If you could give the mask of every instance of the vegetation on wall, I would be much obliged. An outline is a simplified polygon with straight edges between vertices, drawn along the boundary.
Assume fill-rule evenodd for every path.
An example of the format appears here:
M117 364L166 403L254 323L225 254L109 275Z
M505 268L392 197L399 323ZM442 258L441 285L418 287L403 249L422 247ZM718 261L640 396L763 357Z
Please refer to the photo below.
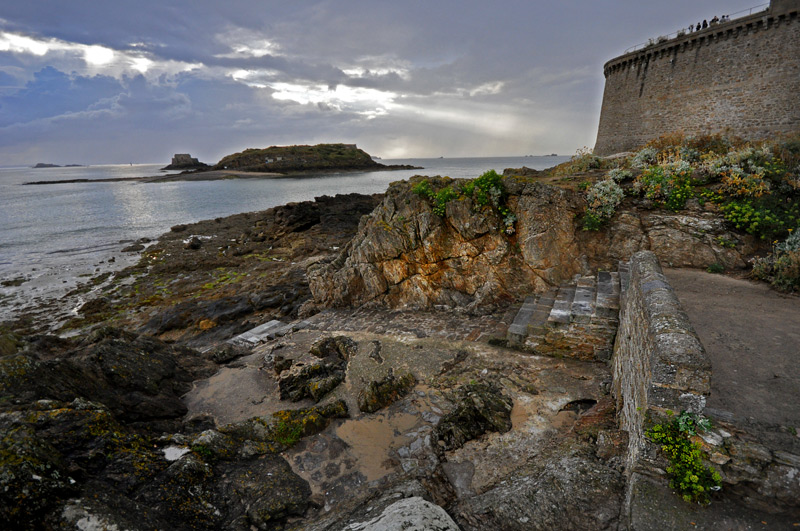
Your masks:
M721 478L718 472L704 465L700 444L692 441L690 437L695 436L699 432L706 431L711 428L710 421L696 414L684 411L675 418L673 412L667 411L672 418L667 422L655 425L647 432L647 436L654 442L660 446L661 450L670 462L670 466L666 469L671 478L670 485L687 502L696 502L704 505L710 503L710 493L720 489Z

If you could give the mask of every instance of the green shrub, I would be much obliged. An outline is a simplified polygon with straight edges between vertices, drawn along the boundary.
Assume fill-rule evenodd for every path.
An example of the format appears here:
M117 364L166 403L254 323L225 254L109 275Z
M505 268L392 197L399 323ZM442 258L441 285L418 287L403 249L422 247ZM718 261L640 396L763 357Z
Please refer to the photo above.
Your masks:
M688 199L694 196L694 189L691 181L693 170L690 164L684 161L670 163L649 167L637 178L634 184L634 190L643 194L647 198L655 201L660 205L674 211L681 210Z
M792 230L790 236L783 242L775 243L773 252L764 258L756 258L753 264L752 275L756 278L768 282L778 290L787 292L800 291L800 227L796 230Z
M609 178L618 183L631 178L633 174L629 170L625 170L617 168L610 170L605 177Z
M607 221L613 217L617 207L623 199L624 193L621 187L612 179L606 179L595 184L587 191L586 198L588 204L584 218L583 225L585 230L597 230Z
M706 268L707 272L715 274L719 274L724 273L725 269L723 265L719 263L712 263Z
M456 198L458 195L449 185L437 191L433 199L434 204L432 209L434 213L441 217L445 216L446 210L446 206L448 202Z
M656 163L658 154L658 150L653 147L645 147L636 153L631 160L631 164L634 168L643 169L648 167Z
M684 501L705 504L710 503L710 493L720 488L721 477L717 471L704 465L700 445L691 441L689 437L700 431L707 431L711 426L709 421L695 414L684 411L679 416L664 424L655 424L646 434L653 442L659 445L662 451L670 461L670 465L667 470L671 477L670 486L677 491Z
M430 182L426 180L422 180L412 187L411 191L416 194L422 197L429 198L434 197L434 193L431 187Z

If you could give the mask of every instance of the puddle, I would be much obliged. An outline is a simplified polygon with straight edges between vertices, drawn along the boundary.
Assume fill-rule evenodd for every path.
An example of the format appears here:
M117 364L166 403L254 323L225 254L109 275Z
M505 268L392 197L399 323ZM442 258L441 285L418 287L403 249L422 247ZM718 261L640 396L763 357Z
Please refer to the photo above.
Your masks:
M512 429L520 429L527 421L530 415L530 413L524 404L517 400L514 400L513 407L510 416L512 424Z
M358 460L358 468L369 481L377 480L390 473L395 469L389 457L389 452L408 444L409 440L404 434L412 430L419 421L419 416L407 413L396 413L392 415L380 415L370 418L363 417L359 419L345 421L336 430L336 435L350 446L350 451Z

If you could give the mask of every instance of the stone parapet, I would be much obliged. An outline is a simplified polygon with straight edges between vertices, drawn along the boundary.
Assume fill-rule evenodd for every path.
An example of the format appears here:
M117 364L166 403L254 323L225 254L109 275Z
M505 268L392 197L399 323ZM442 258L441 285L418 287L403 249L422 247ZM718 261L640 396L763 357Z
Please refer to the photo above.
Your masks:
M615 344L612 365L614 380L613 387L621 428L629 432L628 471L637 469L643 449L649 444L644 436L649 421L661 418L669 411L677 413L683 410L699 413L703 411L710 389L711 366L704 349L687 316L662 271L655 253L643 251L633 255L630 262L630 276L628 288L621 296L620 323Z

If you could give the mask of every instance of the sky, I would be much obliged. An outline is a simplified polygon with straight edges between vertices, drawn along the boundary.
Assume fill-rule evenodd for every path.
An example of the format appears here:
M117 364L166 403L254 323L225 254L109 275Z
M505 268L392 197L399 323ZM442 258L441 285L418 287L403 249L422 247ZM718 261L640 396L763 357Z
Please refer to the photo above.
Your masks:
M630 47L716 15L730 14L759 5L757 0L557 0L423 0L156 0L0 0L0 165L140 163L168 163L174 153L189 153L209 163L246 148L330 142L356 143L372 155L384 158L463 157L569 154L594 145L602 100L604 63Z

